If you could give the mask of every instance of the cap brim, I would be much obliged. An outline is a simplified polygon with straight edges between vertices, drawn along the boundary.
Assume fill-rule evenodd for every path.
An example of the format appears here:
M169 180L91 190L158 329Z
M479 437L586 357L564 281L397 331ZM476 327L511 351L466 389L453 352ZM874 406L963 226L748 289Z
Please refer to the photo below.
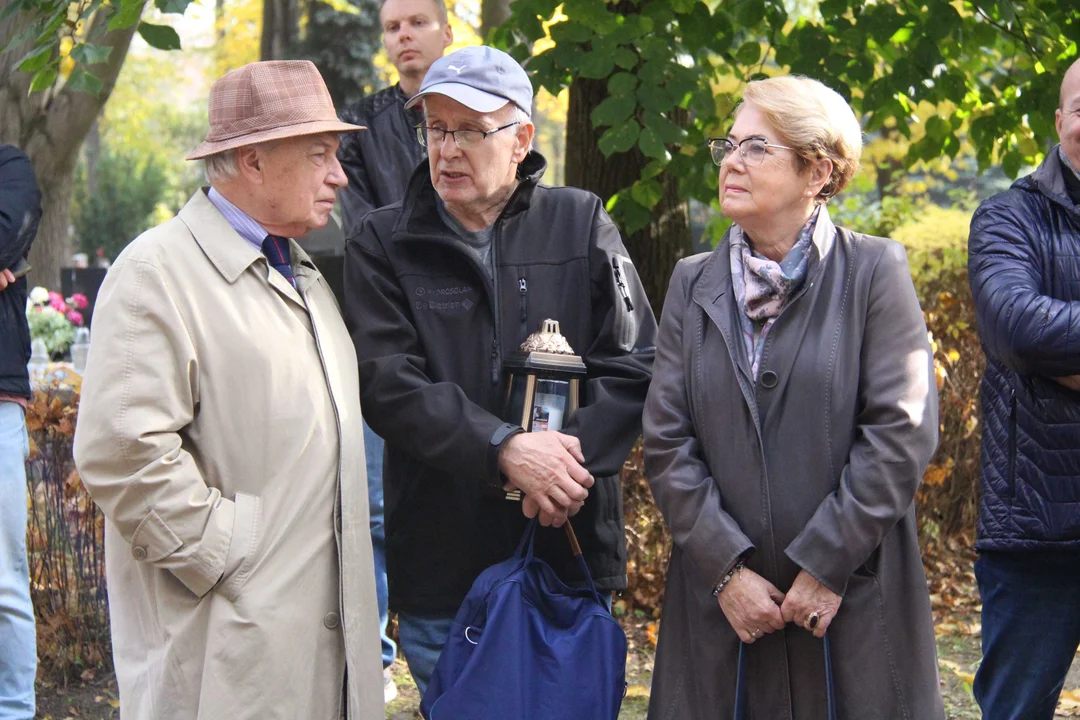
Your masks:
M448 97L477 112L488 113L498 110L512 101L507 98L489 93L461 83L446 82L435 84L423 90L408 101L404 107L409 108L413 107L426 95L439 94Z
M368 128L338 121L319 120L300 124L280 127L239 136L219 141L205 141L193 150L185 159L190 161L199 159L228 150L252 145L273 140L332 132L336 133L361 131Z

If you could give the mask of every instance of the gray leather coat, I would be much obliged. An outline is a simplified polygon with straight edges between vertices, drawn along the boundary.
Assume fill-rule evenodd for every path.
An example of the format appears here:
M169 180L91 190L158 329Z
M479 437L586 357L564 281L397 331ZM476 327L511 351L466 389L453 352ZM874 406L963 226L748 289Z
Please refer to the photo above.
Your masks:
M674 535L649 713L650 720L732 719L739 640L710 592L742 553L749 552L748 566L786 592L802 568L844 598L830 631L840 718L935 720L943 717L931 612L918 544L913 497L937 443L938 422L931 350L902 247L894 241L838 231L824 218L818 222L806 283L777 320L766 342L757 381L750 378L731 280L727 238L714 252L681 260L674 273L664 308L651 388L644 415L645 462L655 498ZM750 645L747 718L815 720L827 716L822 642L800 627L791 625Z

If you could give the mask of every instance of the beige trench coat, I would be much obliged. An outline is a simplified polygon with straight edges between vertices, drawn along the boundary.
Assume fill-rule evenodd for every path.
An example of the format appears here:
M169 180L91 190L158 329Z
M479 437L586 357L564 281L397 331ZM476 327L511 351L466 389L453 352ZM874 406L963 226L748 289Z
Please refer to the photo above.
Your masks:
M175 218L139 237L122 253L104 281L97 302L74 453L84 484L106 516L106 558L114 654L124 720L340 719L372 720L383 717L381 667L357 370L353 346L327 284L295 242L291 244L299 293L236 233L200 189Z

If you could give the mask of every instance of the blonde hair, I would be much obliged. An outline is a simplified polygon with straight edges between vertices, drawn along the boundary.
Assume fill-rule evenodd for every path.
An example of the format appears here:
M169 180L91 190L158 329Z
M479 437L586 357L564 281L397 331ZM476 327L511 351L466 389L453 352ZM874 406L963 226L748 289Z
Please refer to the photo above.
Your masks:
M843 190L858 170L862 146L862 133L860 124L849 104L839 94L822 83L802 76L783 76L749 82L736 115L745 104L751 104L762 113L779 134L783 143L794 148L800 172L816 160L826 158L832 160L833 168L832 173L815 199L822 204Z

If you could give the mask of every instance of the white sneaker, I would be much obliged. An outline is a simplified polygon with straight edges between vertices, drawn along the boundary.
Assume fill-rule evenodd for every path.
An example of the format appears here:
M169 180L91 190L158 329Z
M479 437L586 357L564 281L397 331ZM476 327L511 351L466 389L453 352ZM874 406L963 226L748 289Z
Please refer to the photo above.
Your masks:
M388 704L397 697L398 691L395 683L391 675L389 668L384 668L383 674L384 682L384 703Z

